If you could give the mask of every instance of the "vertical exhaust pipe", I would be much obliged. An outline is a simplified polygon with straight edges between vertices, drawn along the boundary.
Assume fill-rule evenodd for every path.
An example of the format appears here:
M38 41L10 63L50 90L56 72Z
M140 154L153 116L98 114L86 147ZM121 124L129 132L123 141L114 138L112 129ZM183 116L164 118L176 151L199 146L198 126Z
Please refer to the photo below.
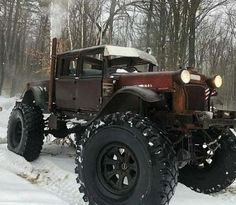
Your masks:
M52 43L51 60L50 76L49 89L49 100L48 109L51 113L53 109L53 105L55 102L55 74L56 64L57 48L57 38L53 38Z

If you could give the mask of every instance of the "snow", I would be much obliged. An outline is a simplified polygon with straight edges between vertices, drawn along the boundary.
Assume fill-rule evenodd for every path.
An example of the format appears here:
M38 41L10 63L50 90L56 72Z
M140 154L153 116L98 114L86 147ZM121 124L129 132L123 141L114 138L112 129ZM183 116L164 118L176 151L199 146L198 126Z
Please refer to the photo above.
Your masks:
M16 205L23 204L50 204L55 203L61 205L65 205L67 204L57 197L51 194L45 190L39 188L33 185L29 182L6 170L2 169L0 169L0 184L2 185L0 191L0 204L3 205L7 205L7 204L11 205L16 204Z
M12 99L5 98L0 96L0 107L4 108L3 109L0 113L0 144L3 141L5 141L7 129L7 124L9 116L10 113L14 105L15 99L16 98L10 98Z
M74 164L75 152L74 148L62 146L59 144L52 143L51 141L46 141L40 158L34 162L30 163L26 161L21 157L7 150L6 140L7 124L9 115L14 105L15 100L14 98L8 99L0 96L0 106L3 110L0 114L0 205L50 205L54 204L63 205L85 205L82 199L82 195L78 192L78 186L76 182L76 176L74 172L75 165ZM181 184L178 185L175 195L171 201L170 205L207 205L211 204L218 205L232 205L236 204L236 183L224 191L211 196L197 193L193 191Z

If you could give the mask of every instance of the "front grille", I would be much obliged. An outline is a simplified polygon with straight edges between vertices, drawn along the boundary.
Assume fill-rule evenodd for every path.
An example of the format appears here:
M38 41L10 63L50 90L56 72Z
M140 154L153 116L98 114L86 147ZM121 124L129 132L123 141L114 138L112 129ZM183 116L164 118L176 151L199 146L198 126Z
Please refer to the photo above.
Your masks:
M196 110L201 111L206 110L207 106L207 101L206 97L207 91L206 93L207 88L205 86L201 85L196 85L190 84L185 86L186 100L186 106L188 110Z

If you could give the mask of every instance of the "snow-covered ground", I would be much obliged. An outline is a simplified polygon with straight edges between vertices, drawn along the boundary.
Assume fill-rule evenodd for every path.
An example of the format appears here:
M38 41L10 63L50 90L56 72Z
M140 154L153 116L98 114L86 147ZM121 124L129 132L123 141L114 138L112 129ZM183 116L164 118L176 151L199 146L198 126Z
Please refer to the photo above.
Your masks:
M27 162L21 157L12 153L7 150L6 141L7 122L11 110L14 105L15 98L10 99L4 98L0 96L0 106L3 110L0 114L0 205L47 205L51 204L66 205L84 205L81 194L78 191L78 187L75 180L76 176L74 173L74 166L75 149L55 144L47 141L44 146L43 151L39 159L32 163ZM228 189L218 194L211 196L195 193L183 185L179 184L175 195L171 202L171 205L208 205L212 204L217 205L236 205L236 183Z

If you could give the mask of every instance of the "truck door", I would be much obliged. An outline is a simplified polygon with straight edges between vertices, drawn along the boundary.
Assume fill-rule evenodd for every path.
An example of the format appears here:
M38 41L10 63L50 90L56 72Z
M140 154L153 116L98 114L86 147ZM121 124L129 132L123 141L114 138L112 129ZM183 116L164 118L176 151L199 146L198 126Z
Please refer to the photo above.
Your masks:
M79 77L76 81L76 108L82 111L98 111L101 105L102 89L102 61L95 58L89 57L84 57L86 56L82 57L81 56L81 60L79 64Z
M55 84L56 94L56 103L57 107L68 110L76 110L76 86L77 88L76 82L77 74L78 58L77 58L62 57L58 59L58 63L57 76Z

